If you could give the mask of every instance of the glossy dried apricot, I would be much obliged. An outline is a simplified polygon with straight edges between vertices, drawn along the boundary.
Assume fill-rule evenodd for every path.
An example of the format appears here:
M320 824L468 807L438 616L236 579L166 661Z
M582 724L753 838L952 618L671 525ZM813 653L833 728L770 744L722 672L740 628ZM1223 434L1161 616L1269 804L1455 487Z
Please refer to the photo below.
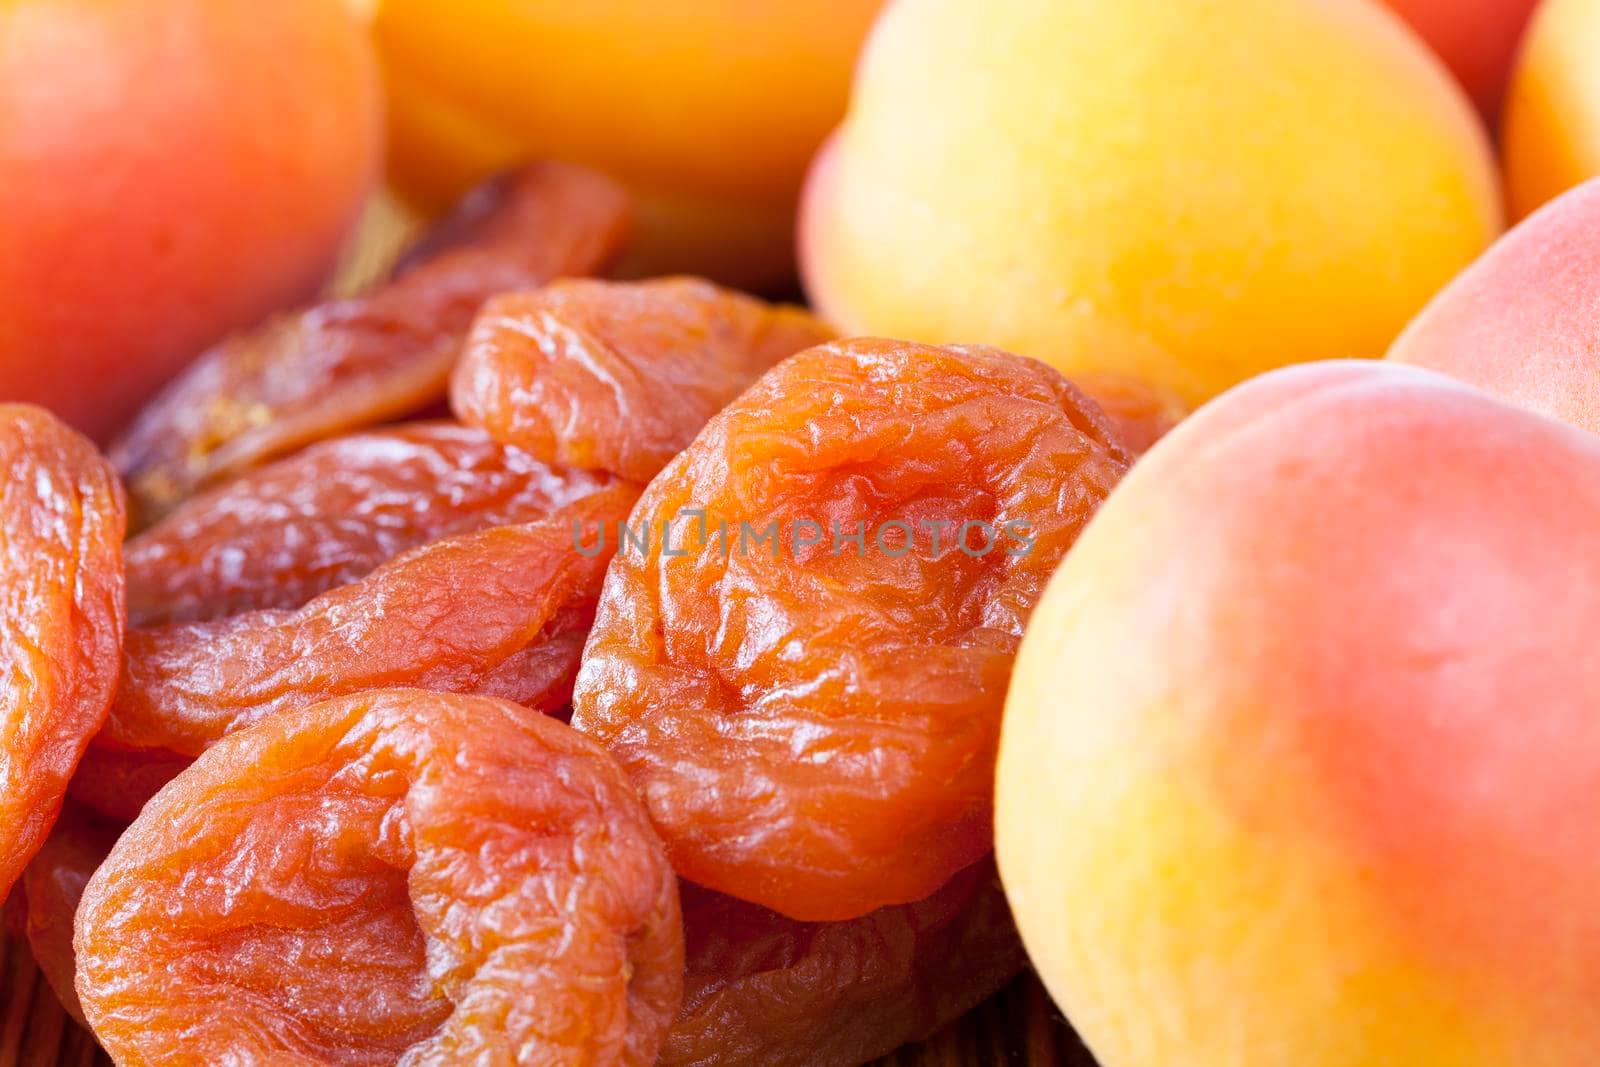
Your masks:
M686 946L684 1005L662 1049L660 1067L732 1067L749 1063L772 1067L856 1067L908 1043L927 1038L995 993L1024 968L1026 959L991 858L964 870L925 901L885 908L848 922L805 923L685 882L681 887Z
M487 303L474 326L451 381L452 407L463 421L486 428L493 436L556 464L610 471L640 482L648 481L693 439L706 422L759 376L787 356L833 337L831 329L802 309L770 304L694 278L671 278L641 282L565 281L535 291L500 295Z
M129 630L125 644L123 678L104 731L104 742L117 747L160 749L191 757L228 732L272 713L371 688L399 685L466 693L484 684L513 656L573 625L563 611L594 603L607 562L603 553L574 551L575 544L595 545L599 527L625 518L636 492L620 484L580 499L544 519L445 538L405 553L356 583L324 593L296 611L249 612L216 620Z
M382 689L275 716L218 743L152 801L88 884L76 921L77 988L93 1032L118 1063L483 1064L520 1062L552 1065L651 1064L679 1005L683 971L677 886L658 839L623 773L599 748L564 725L496 699Z
M474 194L460 210L464 218L373 292L273 318L256 329L230 337L203 355L149 405L111 452L147 522L200 488L319 439L415 413L442 397L463 338L483 301L497 293L540 285L559 276L592 273L605 267L620 251L632 226L626 195L610 180L571 165L536 163Z
M1127 466L1127 455L1098 409L1055 370L997 350L858 339L812 348L780 364L725 410L647 487L610 569L574 695L574 725L600 739L635 778L683 877L799 919L840 920L923 898L990 850L993 771L1002 703L1022 629L1049 575Z
M606 476L552 467L520 451L496 443L480 430L443 422L418 424L330 439L191 499L127 544L128 612L132 626L211 619L250 610L298 608L317 595L360 578L400 552L456 533L537 519L610 484Z
M104 819L68 803L41 849L26 869L20 883L25 899L24 934L41 973L68 1013L81 1024L85 1021L74 985L75 961L73 948L74 918L87 881L109 853L125 824Z
M55 821L71 774L87 743L104 721L116 681L124 621L124 585L121 545L126 523L122 492L114 473L90 443L40 408L0 404L0 899L7 895Z

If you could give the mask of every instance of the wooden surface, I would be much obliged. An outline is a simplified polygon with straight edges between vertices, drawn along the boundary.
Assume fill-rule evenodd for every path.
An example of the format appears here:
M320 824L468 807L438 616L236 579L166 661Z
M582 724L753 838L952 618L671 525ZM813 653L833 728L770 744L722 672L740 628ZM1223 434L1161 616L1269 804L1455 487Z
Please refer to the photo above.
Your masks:
M1094 1063L1056 1011L1036 979L1026 974L984 1005L927 1042L905 1048L879 1062L873 1067L1094 1067ZM23 947L0 934L0 1067L104 1067L110 1063L87 1034L67 1017Z

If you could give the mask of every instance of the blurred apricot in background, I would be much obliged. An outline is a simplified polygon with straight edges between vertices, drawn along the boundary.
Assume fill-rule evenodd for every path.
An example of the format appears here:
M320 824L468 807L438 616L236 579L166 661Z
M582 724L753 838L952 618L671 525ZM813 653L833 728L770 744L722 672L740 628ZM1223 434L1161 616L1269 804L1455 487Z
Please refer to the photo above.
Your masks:
M1346 356L1379 357L1414 313L1499 233L1502 197L1482 122L1442 65L1395 16L1366 0L1117 0L894 0L878 20L860 60L848 117L814 164L801 210L800 249L806 290L822 314L843 330L942 342L982 341L1048 361L1069 375L1117 373L1171 389L1190 405L1282 363Z
M1502 141L1508 201L1512 218L1520 219L1563 192L1600 173L1600 0L1544 0L1530 28L1507 101Z
M640 201L641 233L628 273L688 272L760 290L783 286L793 281L793 210L809 157L845 110L852 61L882 0L598 0L379 0L374 28L391 100L392 179L405 197L436 211L488 173L530 156L552 156L595 167L628 184Z
M44 404L89 433L104 439L189 358L227 332L314 293L335 261L341 241L380 172L382 126L380 89L370 43L339 0L8 0L0 10L0 397Z
M1499 113L1521 37L1539 0L1382 0L1389 7L1402 17L1437 53L1461 83L1481 112L1492 122Z

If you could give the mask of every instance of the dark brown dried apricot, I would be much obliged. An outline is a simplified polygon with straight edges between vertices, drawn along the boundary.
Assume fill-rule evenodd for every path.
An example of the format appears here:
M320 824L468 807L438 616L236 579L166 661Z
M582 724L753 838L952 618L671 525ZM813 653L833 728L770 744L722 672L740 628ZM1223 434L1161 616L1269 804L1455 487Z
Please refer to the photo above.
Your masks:
M552 463L613 472L642 483L648 481L694 438L707 421L768 369L795 352L831 339L834 332L803 309L770 304L692 277L637 282L563 281L536 291L500 295L487 303L474 326L452 378L451 403L459 418Z
M780 364L725 410L648 486L610 568L574 695L574 725L600 739L636 779L680 873L692 881L802 920L841 920L924 898L990 849L993 772L1003 698L1022 629L1049 576L1127 466L1127 455L1099 410L1053 368L996 350L858 339L812 348Z
M908 1043L925 1039L996 992L1023 968L1026 959L991 858L962 871L926 901L884 908L848 922L805 923L685 882L681 887L686 946L684 1005L662 1049L660 1067L732 1067L749 1063L772 1067L855 1067Z
M86 745L104 721L116 682L124 622L124 582L121 549L126 520L121 487L110 467L90 443L41 409L24 405L0 404L0 898L4 898L46 836L60 808L70 776Z
M675 881L658 839L623 773L598 747L563 724L491 698L381 689L278 715L220 741L151 802L90 881L76 919L77 989L93 1031L118 1063L134 1065L180 1062L336 1064L536 1063L550 1065L651 1064L680 1003L683 937Z
M150 522L198 489L312 442L418 412L442 396L463 339L482 302L496 293L542 285L558 276L598 272L620 252L632 225L626 194L606 178L577 167L547 162L534 164L479 191L460 210L469 218L373 292L273 318L258 328L227 339L203 355L151 403L112 450L112 460L127 479L142 519Z
M366 689L402 685L452 692L473 692L516 654L573 626L563 609L582 608L595 602L607 561L605 553L574 551L575 544L595 546L599 527L624 519L636 493L620 482L532 523L503 526L433 542L401 555L360 581L322 594L298 610L249 612L216 620L130 630L125 641L124 674L104 732L104 743L117 747L162 749L191 757L228 732L275 712Z
M90 812L125 825L136 818L146 803L173 778L192 763L192 757L156 749L121 749L92 742L84 752L67 789L68 797Z
M537 519L610 484L606 476L551 467L523 452L494 442L481 430L448 423L425 423L330 439L187 501L160 522L128 542L125 551L128 574L128 610L131 626L206 620L250 610L298 608L317 595L360 578L402 551L457 533Z
M25 895L24 934L40 971L68 1013L82 1025L85 1021L74 986L75 960L73 948L74 918L86 883L107 856L125 825L98 816L68 803L41 849L26 869L19 884Z

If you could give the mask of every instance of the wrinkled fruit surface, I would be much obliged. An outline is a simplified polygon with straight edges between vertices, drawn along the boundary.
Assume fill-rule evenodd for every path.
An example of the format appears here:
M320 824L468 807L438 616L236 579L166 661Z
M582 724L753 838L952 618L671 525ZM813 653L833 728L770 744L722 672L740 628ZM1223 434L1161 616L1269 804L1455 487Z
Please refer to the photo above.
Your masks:
M103 723L117 678L124 617L124 585L121 546L126 521L122 493L114 472L89 443L40 408L0 404L0 899L6 895L44 840L60 808L70 776L87 743Z
M124 674L105 729L104 743L113 747L166 750L191 757L228 732L276 712L367 689L400 685L454 692L521 683L519 652L544 640L569 637L597 596L607 561L604 554L574 551L575 542L594 548L600 526L612 526L626 516L636 491L621 485L579 499L545 519L446 538L406 552L358 582L326 592L298 610L248 612L213 621L136 629L127 633Z
M1000 351L859 339L813 348L781 363L715 419L648 488L630 520L630 539L649 524L650 545L622 544L610 569L574 695L574 725L600 739L633 775L683 877L806 921L848 919L927 896L990 850L993 771L1002 702L1022 628L1049 575L1127 466L1127 455L1098 409L1053 369Z
M276 716L219 743L152 802L89 883L77 920L78 990L95 1033L119 1064L292 1062L354 1064L536 1063L554 1065L651 1064L680 1003L683 956L676 884L659 841L623 773L596 746L564 725L499 700L384 689Z
M106 820L70 804L64 807L49 837L24 872L21 883L26 902L25 935L40 970L68 1013L81 1024L85 1021L74 985L75 967L73 944L75 914L86 884L116 842L124 824Z
M112 449L112 460L127 479L143 520L154 519L199 488L314 441L420 411L443 396L463 339L482 302L497 293L537 286L559 276L591 273L604 268L620 251L632 226L626 195L608 179L574 166L546 162L532 165L477 192L461 209L461 218L401 268L393 280L366 295L331 302L272 319L257 329L233 336L205 354L159 396Z
M496 443L479 430L443 422L419 424L332 439L252 472L187 502L126 545L129 620L132 626L213 619L249 610L298 608L317 595L360 578L402 551L457 533L540 518L608 485L610 479L585 472L554 468L520 451Z
M885 908L844 923L803 923L688 883L681 885L686 944L684 1006L662 1050L661 1067L732 1067L751 1063L771 1067L855 1067L934 1033L994 993L1021 970L1026 959L992 860L986 859L961 872L930 898L916 903Z
M474 327L452 379L451 404L461 420L486 428L496 439L525 449L553 463L612 472L645 483L690 443L706 422L764 372L793 353L831 339L834 334L822 322L799 308L771 305L698 279L671 278L643 282L561 281L534 292L505 294L488 302Z

